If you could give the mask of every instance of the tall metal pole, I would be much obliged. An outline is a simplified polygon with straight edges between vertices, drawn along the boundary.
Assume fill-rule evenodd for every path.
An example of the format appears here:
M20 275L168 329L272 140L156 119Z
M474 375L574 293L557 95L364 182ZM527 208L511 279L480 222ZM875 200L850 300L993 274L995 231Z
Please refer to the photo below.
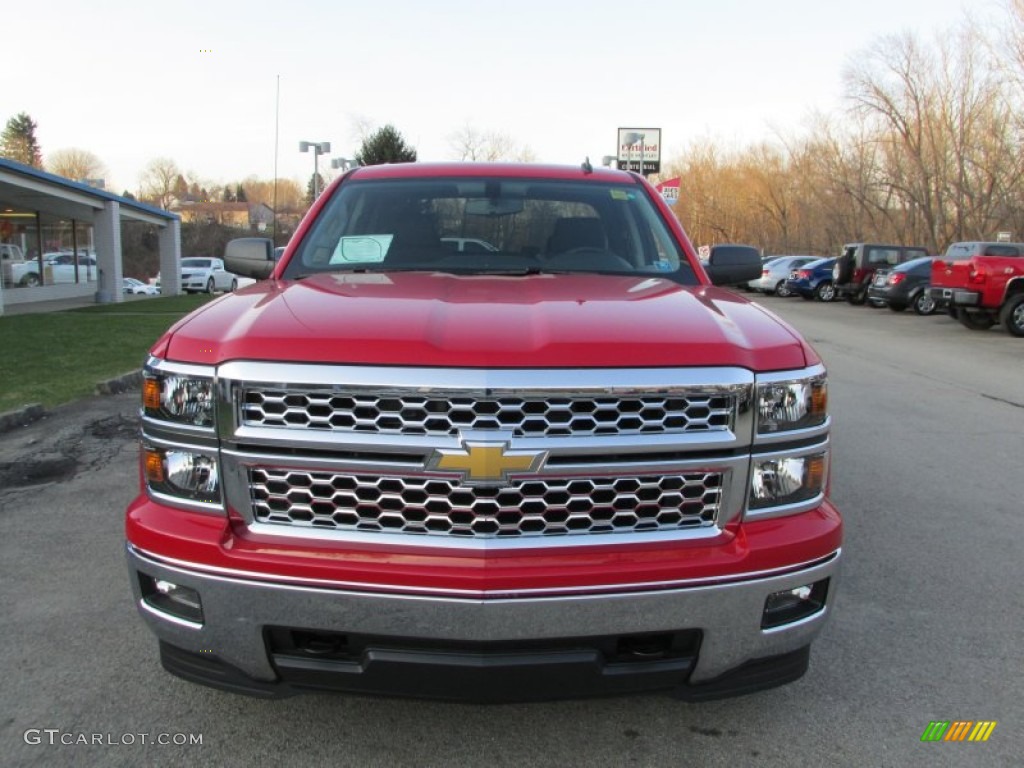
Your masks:
M313 192L312 203L315 203L319 195L318 174L318 160L320 152L320 143L313 144L314 154L314 165L313 188Z
M279 73L276 78L275 117L275 138L274 161L274 170L272 236L273 243L276 247L277 224L278 214L277 208L278 180L279 115L280 76Z

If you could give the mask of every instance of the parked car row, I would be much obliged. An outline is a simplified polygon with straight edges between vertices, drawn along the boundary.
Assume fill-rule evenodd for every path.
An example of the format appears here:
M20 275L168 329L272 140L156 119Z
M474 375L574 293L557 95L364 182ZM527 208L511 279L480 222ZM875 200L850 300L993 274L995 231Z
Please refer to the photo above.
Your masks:
M764 263L761 277L741 287L783 297L793 295L826 302L842 298L854 305L867 303L899 312L909 309L922 316L945 311L970 330L985 330L999 323L1013 336L1024 337L1024 243L986 242L953 243L942 257L929 256L924 248L895 245L855 243L845 246L841 255L833 258L782 256L769 259Z
M26 259L19 246L2 242L0 249L2 260L2 282L5 287L18 286L33 286L79 282L94 282L98 280L99 272L97 257L94 251L79 250L77 257L73 251L56 251L43 253L41 257L43 270L41 275L38 259ZM210 293L234 291L252 281L235 275L225 269L223 259L217 258L189 257L181 259L181 287L185 293L202 292ZM160 293L160 275L158 274L153 285L128 277L123 278L122 291L126 294L143 294L154 295ZM274 255L278 258L284 249L279 247Z
M0 251L3 260L2 271L3 284L8 287L19 286L33 287L43 285L80 282L95 282L98 278L98 268L94 251L79 250L77 257L73 251L52 251L41 254L42 272L40 272L40 259L34 258L26 259L18 246L10 244L1 244Z

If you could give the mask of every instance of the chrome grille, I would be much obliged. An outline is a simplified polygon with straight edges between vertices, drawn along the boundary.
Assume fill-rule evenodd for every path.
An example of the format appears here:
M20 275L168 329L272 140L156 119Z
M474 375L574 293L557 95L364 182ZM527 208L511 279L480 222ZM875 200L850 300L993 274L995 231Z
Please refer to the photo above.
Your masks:
M722 501L722 474L699 472L670 475L645 475L628 477L536 478L517 480L503 487L463 486L458 480L425 476L389 476L263 468L249 469L250 492L257 522L346 531L411 533L482 538L677 530L715 525Z
M734 404L732 395L687 392L685 396L635 396L501 397L390 395L268 388L246 388L241 397L241 422L247 426L324 430L373 434L452 436L467 430L503 430L516 437L606 436L724 431L731 427Z

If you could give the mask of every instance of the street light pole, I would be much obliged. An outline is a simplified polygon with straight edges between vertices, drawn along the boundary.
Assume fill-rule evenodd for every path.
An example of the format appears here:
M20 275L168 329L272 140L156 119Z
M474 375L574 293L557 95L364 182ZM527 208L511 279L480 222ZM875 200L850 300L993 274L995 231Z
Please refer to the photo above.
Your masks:
M319 195L318 165L318 161L320 154L328 154L331 150L330 142L316 142L300 141L299 146L299 151L305 153L312 149L314 157L313 194L311 202L315 202Z
M640 157L637 171L643 176L643 166L645 133L639 132L626 132L623 137L623 143L628 147L635 147L638 143L640 147L639 152ZM629 162L630 154L630 150L627 148L627 163Z
M348 158L341 157L331 159L331 169L340 169L344 172L358 165L356 161Z

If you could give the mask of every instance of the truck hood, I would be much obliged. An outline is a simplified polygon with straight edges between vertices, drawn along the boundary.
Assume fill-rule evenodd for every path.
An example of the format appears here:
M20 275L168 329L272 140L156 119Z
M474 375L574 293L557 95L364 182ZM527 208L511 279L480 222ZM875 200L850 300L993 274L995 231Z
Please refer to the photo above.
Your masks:
M791 328L759 305L729 291L706 286L684 287L663 278L577 274L514 276L462 276L440 273L326 273L295 281L265 281L212 302L178 323L154 348L154 354L176 361L211 364L240 359L365 365L515 368L737 366L760 371L800 368L818 359Z

